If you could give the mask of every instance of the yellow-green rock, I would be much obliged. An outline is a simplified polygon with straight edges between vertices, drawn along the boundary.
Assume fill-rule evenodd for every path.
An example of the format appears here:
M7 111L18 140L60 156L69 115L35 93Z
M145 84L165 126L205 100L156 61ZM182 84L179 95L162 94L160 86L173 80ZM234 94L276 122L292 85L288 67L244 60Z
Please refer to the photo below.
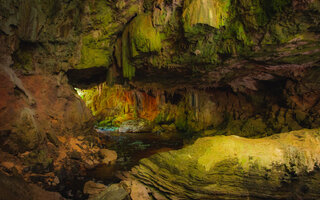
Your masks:
M249 139L236 136L220 136L200 138L195 143L180 150L173 151L157 154L149 158L141 160L139 165L134 168L132 172L137 179L150 187L155 188L163 194L169 199L246 199L250 198L259 199L291 199L298 196L304 199L318 199L320 195L319 173L318 169L320 162L320 130L301 130L279 134L264 138L258 139Z

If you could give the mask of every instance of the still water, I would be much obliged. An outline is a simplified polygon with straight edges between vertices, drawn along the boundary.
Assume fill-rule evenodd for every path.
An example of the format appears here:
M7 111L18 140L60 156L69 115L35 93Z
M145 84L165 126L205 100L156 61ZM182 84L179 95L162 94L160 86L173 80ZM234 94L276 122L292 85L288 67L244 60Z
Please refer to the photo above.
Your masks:
M105 165L99 166L92 170L88 171L88 176L96 180L99 180L106 184L115 182L119 181L117 174L122 171L129 171L133 166L137 165L140 159L149 157L154 154L182 148L183 144L183 140L177 136L167 135L165 136L153 133L124 133L105 131L98 131L105 136L104 146L108 149L117 151L118 156L117 161L112 165L107 166Z

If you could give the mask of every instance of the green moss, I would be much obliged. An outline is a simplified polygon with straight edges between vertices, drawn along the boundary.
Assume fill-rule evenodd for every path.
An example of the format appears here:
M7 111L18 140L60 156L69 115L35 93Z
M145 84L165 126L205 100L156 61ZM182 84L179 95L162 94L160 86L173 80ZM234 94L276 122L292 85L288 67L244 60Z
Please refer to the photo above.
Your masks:
M243 121L239 120L237 120L229 119L229 121L226 128L222 131L225 132L226 130L228 136L229 135L239 135L240 132L241 134L241 128L243 124Z
M131 63L129 59L131 58L130 54L129 43L129 27L126 27L122 35L122 49L121 53L122 53L121 61L123 72L123 77L131 79L131 78L135 76L135 68Z
M135 68L133 65L133 59L146 54L152 54L161 51L161 41L159 32L153 27L150 14L142 14L134 18L128 26L127 25L122 34L121 44L117 44L121 46L121 63L123 70L123 76L130 79L135 76ZM120 52L117 48L116 55L119 60L120 54L119 56ZM118 60L118 64L120 64L120 62Z
M161 41L159 32L153 27L150 14L140 14L142 15L138 15L130 24L129 27L130 45L131 55L133 58L137 56L142 53L160 52L161 48Z
M113 124L113 122L115 118L113 117L107 117L102 121L101 121L96 125L99 127L107 127L105 128L109 127L112 127L116 125L114 122Z
M132 4L134 5L130 6L127 12L130 16L136 15L135 14L140 12L140 6L137 4Z
M241 130L241 136L251 137L256 136L265 136L267 127L266 125L261 118L255 119L250 118L245 124L244 124Z
M81 68L99 67L103 66L108 67L112 64L112 55L113 50L112 45L112 36L117 30L117 22L113 19L114 13L111 7L106 1L102 0L97 0L89 3L90 12L90 18L92 22L91 25L93 27L91 32L86 35L82 37L81 59L79 64L74 68L83 69Z
M212 0L208 1L196 0L187 0L185 1L184 2L184 9L183 13L184 27L186 32L188 32L192 31L192 27L197 24L205 24L215 28L219 28L222 26L224 26L228 17L228 12L230 5L231 1L229 0Z
M34 69L32 61L32 52L25 50L17 50L19 51L15 52L14 57L15 62L14 65L15 68L22 69L27 72L29 72L33 70Z
M102 49L96 49L88 48L87 46L83 46L82 50L81 51L82 56L81 57L81 63L74 68L81 69L95 67L103 67L101 66L109 67L110 63L111 65L110 51Z

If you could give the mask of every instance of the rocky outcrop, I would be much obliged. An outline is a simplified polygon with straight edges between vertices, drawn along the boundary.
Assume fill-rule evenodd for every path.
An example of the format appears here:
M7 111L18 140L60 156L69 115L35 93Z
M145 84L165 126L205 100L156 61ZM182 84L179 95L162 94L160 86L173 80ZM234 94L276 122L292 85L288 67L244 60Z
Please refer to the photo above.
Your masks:
M132 173L136 178L150 188L158 190L169 199L245 199L249 198L260 199L317 199L320 197L319 178L320 174L319 170L320 158L319 150L320 135L319 130L301 130L287 133L283 133L260 139L247 139L236 136L222 136L210 137L198 139L195 143L180 150L167 152L158 154L146 159L141 160L139 165L134 168Z
M122 123L119 128L119 132L126 133L138 133L151 132L153 127L152 128L152 124L148 121L143 119L136 119L134 120L129 120Z
M1 144L8 151L15 152L19 151L21 152L34 149L44 143L45 139L54 141L54 135L68 134L72 135L81 133L84 134L90 130L91 116L90 112L80 98L76 96L74 91L67 84L66 78L62 76L34 75L17 77L19 76L7 67L0 68L1 84L0 94L2 95L0 107L1 111L0 116L0 129L2 137Z

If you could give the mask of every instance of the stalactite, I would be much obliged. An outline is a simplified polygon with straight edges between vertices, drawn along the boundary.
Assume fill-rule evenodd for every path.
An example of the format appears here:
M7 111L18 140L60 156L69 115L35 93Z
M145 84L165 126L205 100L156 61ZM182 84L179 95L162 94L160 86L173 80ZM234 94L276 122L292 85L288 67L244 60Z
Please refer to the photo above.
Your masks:
M98 89L99 97L101 96L103 85L103 83L98 85Z

